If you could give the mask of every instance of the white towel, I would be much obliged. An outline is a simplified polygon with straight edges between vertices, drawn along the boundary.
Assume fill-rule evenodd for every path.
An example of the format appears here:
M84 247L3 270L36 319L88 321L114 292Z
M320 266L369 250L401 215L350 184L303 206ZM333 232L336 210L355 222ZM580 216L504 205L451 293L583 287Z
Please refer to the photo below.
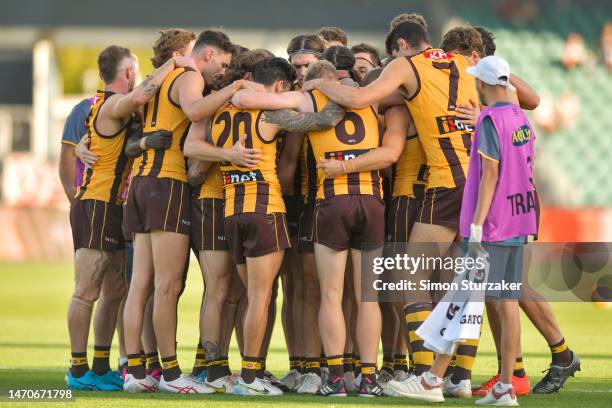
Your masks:
M484 306L484 291L469 291L461 289L461 282L467 280L474 282L486 282L488 275L489 265L487 261L483 270L475 268L456 275L453 282L458 284L460 289L456 291L452 290L446 293L442 299L433 310L429 317L423 322L416 332L424 341L424 346L436 353L450 355L454 354L455 349L458 344L467 340L479 338ZM489 257L485 251L477 255L486 261Z

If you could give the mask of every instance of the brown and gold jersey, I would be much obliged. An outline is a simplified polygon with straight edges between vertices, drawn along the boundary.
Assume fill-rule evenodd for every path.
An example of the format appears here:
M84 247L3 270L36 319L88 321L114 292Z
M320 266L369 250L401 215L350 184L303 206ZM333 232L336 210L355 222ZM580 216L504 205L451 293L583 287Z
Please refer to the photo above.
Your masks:
M393 168L393 180L392 197L405 196L413 198L418 197L422 197L427 182L428 170L426 157L417 134L407 136L403 150Z
M263 110L243 110L235 108L232 104L227 104L212 117L211 132L212 143L219 147L230 149L239 140L240 136L246 136L245 147L261 150L262 157L257 166L253 168L245 168L236 166L231 163L222 162L220 166L224 188L225 206L225 216L228 217L236 214L253 212L266 214L286 211L276 170L277 154L277 138L268 142L259 133L258 126Z
M209 169L204 180L203 184L199 186L198 199L212 198L219 199L223 199L223 182L220 167L218 163L213 163Z
M156 95L144 106L143 115L144 124L143 135L160 130L172 131L172 145L167 149L157 149L150 148L145 151L134 161L132 173L135 177L144 176L163 178L170 178L187 182L186 162L183 152L183 145L189 129L190 122L180 106L170 99L170 93L175 80L182 74L192 68L177 68L166 77Z
M463 185L467 171L473 128L461 124L456 116L455 109L458 104L469 104L469 100L478 101L474 77L464 71L471 65L465 56L446 53L440 49L429 49L407 59L413 66L418 83L418 88L415 95L405 101L415 123L421 144L426 155L429 171L428 188L444 187L451 188Z
M302 149L300 155L300 195L306 203L315 201L317 189L317 174L316 161L312 147L307 136L303 141Z
M99 158L93 166L85 168L81 185L77 189L76 198L82 200L94 199L118 205L122 204L122 196L129 170L129 160L125 153L125 148L133 123L132 118L119 130L114 135L102 135L97 129L96 124L101 106L115 93L108 91L97 91L96 95L87 120L87 130L90 141L89 149Z
M340 122L335 128L307 133L312 152L317 162L322 158L341 160L350 160L379 146L380 139L377 115L373 108L369 107L364 109L348 109ZM318 170L317 177L318 185L316 199L323 199L339 195L355 194L370 195L376 195L382 198L380 175L378 171L368 171L351 173L334 178L326 178L323 170ZM328 98L317 90L309 92L313 100L315 112L324 107L328 103Z

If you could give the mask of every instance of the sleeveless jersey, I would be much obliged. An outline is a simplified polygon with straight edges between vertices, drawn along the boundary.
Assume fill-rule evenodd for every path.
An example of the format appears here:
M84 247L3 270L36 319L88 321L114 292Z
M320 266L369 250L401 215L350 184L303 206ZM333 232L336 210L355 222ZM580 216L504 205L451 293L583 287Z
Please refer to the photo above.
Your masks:
M263 110L243 110L235 108L232 104L228 104L213 115L211 134L213 144L219 147L230 149L238 140L240 136L246 135L245 147L261 149L262 157L257 166L253 168L243 168L224 161L220 165L224 189L225 205L225 217L243 213L261 213L266 214L278 212L285 212L285 206L281 194L280 184L276 173L277 151L277 138L269 141L262 138L258 130L258 124L262 114Z
M404 148L393 168L393 184L392 197L403 196L414 198L422 197L427 182L428 170L426 157L417 134L407 136Z
M122 194L125 187L127 176L129 172L128 159L125 153L125 149L133 124L132 118L119 130L112 135L102 135L97 129L96 124L101 106L115 93L108 91L97 91L86 122L88 135L90 139L89 150L96 154L98 159L92 167L86 167L83 172L82 180L77 189L76 198L82 200L92 199L118 205L122 204Z
M186 160L183 154L183 145L189 129L190 122L180 106L170 99L170 92L175 81L179 76L192 68L177 68L166 77L156 95L144 106L143 115L144 124L143 136L155 131L162 130L172 131L172 145L167 149L157 149L150 148L143 152L134 162L132 172L134 176L145 176L163 178L170 178L187 182Z
M223 184L220 167L218 163L213 163L209 169L206 175L204 182L199 187L198 199L212 198L219 199L223 199Z
M348 109L340 122L335 128L307 133L315 159L318 163L321 157L328 159L349 160L378 147L380 143L380 139L377 115L372 107L361 109ZM378 171L368 171L351 173L331 179L326 177L322 169L317 171L317 199L324 199L339 195L355 194L370 195L376 195L382 199L380 175ZM312 98L315 112L324 107L329 99L323 94L315 90L308 92Z
M405 101L413 118L426 157L429 170L428 188L444 187L451 188L462 186L465 182L469 157L473 128L462 125L458 120L455 111L457 104L469 104L470 99L478 103L478 97L474 77L464 72L470 65L465 56L446 53L440 49L428 49L417 55L407 58L414 70L418 83L417 92Z
M314 202L315 200L317 188L317 175L316 160L308 137L304 137L302 148L300 155L300 187L301 195L305 203Z

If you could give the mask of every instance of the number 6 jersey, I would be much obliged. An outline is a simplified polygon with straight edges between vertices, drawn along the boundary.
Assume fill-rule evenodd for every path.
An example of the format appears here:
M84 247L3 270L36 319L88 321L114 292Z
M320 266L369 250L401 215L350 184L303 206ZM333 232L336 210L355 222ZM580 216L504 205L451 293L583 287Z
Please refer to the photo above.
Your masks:
M333 128L325 130L309 132L308 137L317 163L322 159L349 160L376 148L380 145L380 135L377 116L372 107L361 109L347 109L343 119ZM367 171L351 173L333 178L326 178L323 170L319 169L317 173L317 199L325 199L340 195L374 195L382 198L381 190L380 175L378 171ZM326 96L317 90L309 91L316 112L323 108L329 100Z
M231 149L241 136L247 136L244 144L246 148L260 149L262 157L256 167L250 168L239 167L226 161L220 164L224 188L225 204L225 217L243 213L260 213L265 214L285 212L285 207L276 170L277 146L277 137L269 141L265 140L260 134L258 126L264 110L240 110L228 103L214 115L211 121L211 138L214 145L222 148Z

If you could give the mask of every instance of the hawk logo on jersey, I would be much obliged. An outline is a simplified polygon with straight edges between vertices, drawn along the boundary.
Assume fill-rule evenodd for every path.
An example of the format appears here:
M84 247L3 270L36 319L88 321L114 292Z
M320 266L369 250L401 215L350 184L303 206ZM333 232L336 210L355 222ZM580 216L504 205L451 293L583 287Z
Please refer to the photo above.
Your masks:
M249 171L231 170L227 171L223 171L223 181L225 185L241 183L250 182L261 182L265 181L264 177L260 169L256 169Z
M512 144L515 146L520 146L526 144L531 138L531 130L528 125L524 125L519 128L513 132L512 140Z
M372 149L357 149L353 150L346 150L334 152L325 152L325 159L344 160L350 160L355 158L362 154L370 151Z
M444 116L440 116L436 118L438 129L440 135L458 131L462 131L473 132L475 127L461 123L459 118L455 115L446 115Z

